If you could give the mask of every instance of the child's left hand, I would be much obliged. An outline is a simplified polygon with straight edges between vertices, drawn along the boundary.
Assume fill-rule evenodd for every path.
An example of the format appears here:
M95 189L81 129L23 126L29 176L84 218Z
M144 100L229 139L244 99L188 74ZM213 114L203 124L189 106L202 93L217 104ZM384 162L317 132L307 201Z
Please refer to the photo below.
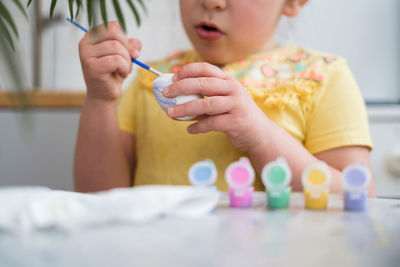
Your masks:
M198 121L188 127L188 132L192 134L205 133L211 131L221 131L226 133L231 143L238 149L244 151L248 151L266 141L266 135L269 121L265 114L260 110L247 91L240 83L217 67L207 63L191 63L181 68L174 76L174 83L163 90L164 97L174 97L181 95L199 94L207 97L171 107L168 107L167 112L168 116L175 118L186 116L194 116Z

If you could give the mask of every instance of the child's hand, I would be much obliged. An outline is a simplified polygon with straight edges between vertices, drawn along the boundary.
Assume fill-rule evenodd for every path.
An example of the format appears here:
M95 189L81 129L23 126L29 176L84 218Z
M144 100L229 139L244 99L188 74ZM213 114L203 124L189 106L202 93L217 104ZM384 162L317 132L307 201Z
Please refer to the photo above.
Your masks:
M253 100L245 88L240 85L240 83L217 67L213 65L205 63L193 63L185 66L178 71L174 77L174 83L163 90L164 96L169 97L174 97L181 95L199 94L207 97L203 99L191 101L186 103L167 108L167 115L173 118L188 116L195 116L198 121L188 127L188 131L193 134L209 132L210 131L221 131L227 134L232 144L237 148L244 151L248 151L258 145L266 139L264 134L267 129L268 119Z
M116 101L119 97L121 93L123 80L128 76L132 69L132 65L131 58L135 58L139 56L139 52L141 49L141 42L136 39L128 39L122 31L117 21L108 23L108 30L102 25L93 30L89 31L82 39L79 44L80 59L87 88L88 97L110 101Z

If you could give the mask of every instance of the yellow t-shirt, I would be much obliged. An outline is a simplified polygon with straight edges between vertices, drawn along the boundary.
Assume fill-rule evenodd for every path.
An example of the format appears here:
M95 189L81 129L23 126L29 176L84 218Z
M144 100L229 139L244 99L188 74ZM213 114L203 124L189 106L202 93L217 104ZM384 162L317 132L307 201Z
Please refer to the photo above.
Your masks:
M286 130L312 154L334 148L355 145L372 147L368 126L365 104L350 70L343 58L294 46L286 46L271 51L253 55L244 60L227 65L221 69L238 80L245 87L266 116ZM233 147L224 133L216 132L194 135L189 134L186 128L194 122L172 120L168 117L155 100L152 91L152 83L156 76L148 71L140 70L137 77L121 98L118 107L119 128L136 136L137 166L133 185L156 184L189 185L188 170L193 163L206 159L213 159L218 171L218 178L216 184L219 190L227 190L224 173L227 166L246 154ZM165 60L150 65L164 73L175 72L184 64L201 61L194 51L177 52ZM261 180L257 177L254 185L256 190L265 190Z

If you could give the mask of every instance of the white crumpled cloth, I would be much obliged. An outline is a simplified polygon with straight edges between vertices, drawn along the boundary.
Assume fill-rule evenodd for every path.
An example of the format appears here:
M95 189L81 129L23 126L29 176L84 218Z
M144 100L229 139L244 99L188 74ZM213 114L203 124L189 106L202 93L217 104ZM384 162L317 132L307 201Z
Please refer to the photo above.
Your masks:
M121 188L90 194L53 190L43 187L30 187L0 188L0 230L8 232L28 232L37 230L58 229L71 230L83 227L101 226L109 224L122 223L143 223L164 216L195 217L203 216L216 208L219 198L219 192L214 190L184 186L141 186L130 188Z

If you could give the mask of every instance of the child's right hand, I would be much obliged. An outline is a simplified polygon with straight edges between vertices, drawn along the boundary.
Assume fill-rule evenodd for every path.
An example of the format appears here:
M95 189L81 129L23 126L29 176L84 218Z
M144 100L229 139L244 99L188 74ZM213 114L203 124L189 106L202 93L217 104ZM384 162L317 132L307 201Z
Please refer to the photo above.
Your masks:
M109 22L107 30L104 25L96 26L96 30L91 30L80 40L79 47L80 59L87 88L87 97L93 99L99 99L113 102L117 100L121 94L123 80L128 76L132 69L132 63L131 58L137 58L142 45L139 39L128 39L122 31L117 22Z

